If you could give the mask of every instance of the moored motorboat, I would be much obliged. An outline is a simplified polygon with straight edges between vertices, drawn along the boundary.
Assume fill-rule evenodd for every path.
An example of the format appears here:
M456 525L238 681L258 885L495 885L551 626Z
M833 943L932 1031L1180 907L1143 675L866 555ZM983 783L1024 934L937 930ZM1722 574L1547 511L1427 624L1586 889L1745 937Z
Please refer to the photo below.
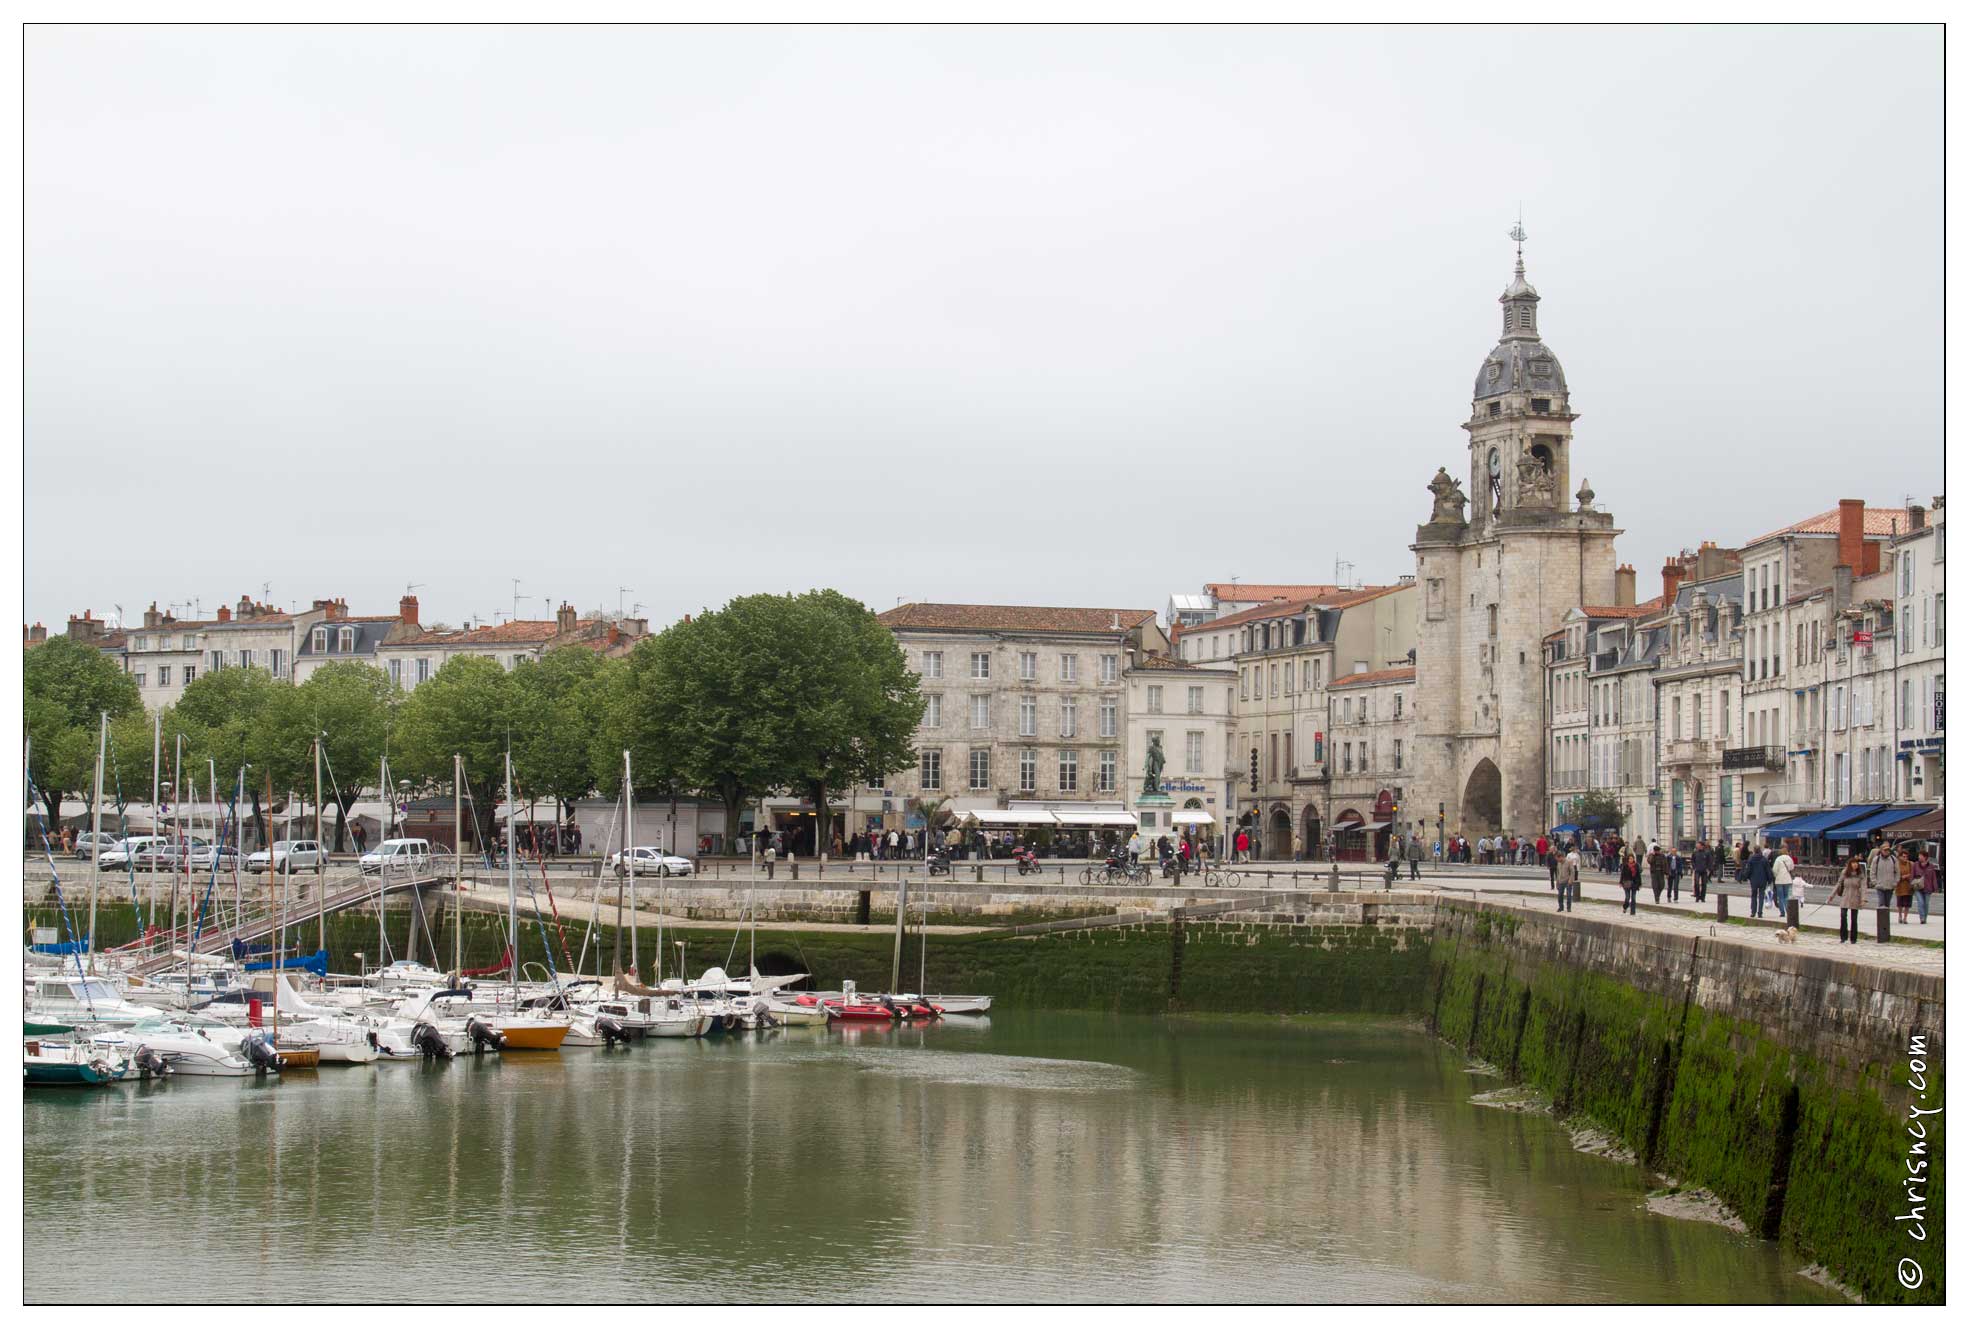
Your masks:
M24 1044L24 1084L28 1087L96 1087L115 1083L129 1076L132 1064L114 1049L99 1049L88 1043L37 1039L27 1039Z
M147 1050L160 1056L173 1075L240 1077L254 1075L254 1068L237 1053L237 1038L229 1046L207 1029L169 1020L141 1023L128 1029L99 1033L90 1040L93 1046L138 1061L138 1051Z

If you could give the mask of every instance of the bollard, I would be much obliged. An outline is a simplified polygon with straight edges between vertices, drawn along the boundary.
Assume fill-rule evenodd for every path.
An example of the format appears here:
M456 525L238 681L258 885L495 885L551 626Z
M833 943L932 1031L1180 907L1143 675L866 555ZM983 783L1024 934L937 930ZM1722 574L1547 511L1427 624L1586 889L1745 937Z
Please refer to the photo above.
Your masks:
M1716 895L1716 918L1718 922L1728 922L1728 894L1719 891Z
M799 868L799 863L797 859L789 859L791 878L798 881L800 873Z
M981 884L983 880L983 864L976 864L974 867L974 881Z
M1330 870L1327 888L1329 892L1338 892L1340 888L1340 871L1337 859L1331 866Z
M1800 910L1799 901L1795 898L1787 901L1786 912L1786 923L1789 928L1795 929L1799 926Z
M1887 943L1891 941L1890 922L1890 913L1888 907L1880 907L1877 911L1877 940L1882 943Z

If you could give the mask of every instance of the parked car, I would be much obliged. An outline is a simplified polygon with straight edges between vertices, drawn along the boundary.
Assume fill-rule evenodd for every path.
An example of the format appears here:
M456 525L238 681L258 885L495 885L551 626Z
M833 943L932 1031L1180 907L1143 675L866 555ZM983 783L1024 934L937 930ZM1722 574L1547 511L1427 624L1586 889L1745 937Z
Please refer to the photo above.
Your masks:
M692 860L667 852L656 846L637 846L628 851L633 859L637 875L662 876L689 876L695 868ZM607 859L607 868L619 877L627 877L628 862L619 850Z
M215 867L222 871L232 871L239 863L239 854L235 846L216 846L194 839L188 852L189 868L195 871L212 871Z
M106 854L117 847L121 842L116 834L109 832L91 832L81 832L77 837L74 855L78 858L89 861L94 855L94 846L100 842L102 852Z
M422 838L399 838L386 840L360 857L358 866L365 872L386 871L411 872L427 870L431 865L432 858L430 842Z
M282 840L274 843L271 850L261 850L249 855L246 861L247 871L257 874L271 870L277 873L313 871L326 862L326 856L317 840Z
M175 867L176 851L169 837L157 835L141 835L129 837L102 851L99 861L102 867L124 869L134 866L147 869Z

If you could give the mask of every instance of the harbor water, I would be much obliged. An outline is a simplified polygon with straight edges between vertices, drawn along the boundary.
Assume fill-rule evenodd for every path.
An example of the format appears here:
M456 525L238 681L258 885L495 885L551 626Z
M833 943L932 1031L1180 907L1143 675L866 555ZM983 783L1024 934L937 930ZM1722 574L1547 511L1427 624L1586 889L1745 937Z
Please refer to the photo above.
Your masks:
M925 1028L824 1029L406 1065L334 1067L273 1082L188 1078L90 1091L32 1091L24 1098L25 1294L29 1301L863 1301L867 1300L1580 1301L1772 1302L1832 1300L1779 1245L1645 1209L1650 1180L1636 1167L1580 1152L1553 1118L1472 1103L1499 1083L1436 1038L1392 1021L1178 1018L1004 1011Z

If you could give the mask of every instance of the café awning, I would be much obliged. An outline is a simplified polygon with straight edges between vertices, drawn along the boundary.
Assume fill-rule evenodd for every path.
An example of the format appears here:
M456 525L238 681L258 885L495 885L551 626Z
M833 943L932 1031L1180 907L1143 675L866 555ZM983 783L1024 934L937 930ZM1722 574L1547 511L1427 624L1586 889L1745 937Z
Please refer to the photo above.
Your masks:
M1216 818L1209 812L1199 809L1180 809L1171 813L1170 820L1171 825L1203 825L1216 823Z
M1825 838L1837 841L1866 839L1874 830L1890 828L1896 824L1910 820L1923 814L1926 809L1918 807L1883 808L1868 816L1841 825L1827 832Z
M1052 813L1042 810L1026 810L978 809L965 812L962 819L983 827L1052 826L1060 824Z
M1137 828L1139 824L1135 814L1118 811L1079 811L1057 810L1053 813L1059 825L1080 827L1085 826L1100 826Z

